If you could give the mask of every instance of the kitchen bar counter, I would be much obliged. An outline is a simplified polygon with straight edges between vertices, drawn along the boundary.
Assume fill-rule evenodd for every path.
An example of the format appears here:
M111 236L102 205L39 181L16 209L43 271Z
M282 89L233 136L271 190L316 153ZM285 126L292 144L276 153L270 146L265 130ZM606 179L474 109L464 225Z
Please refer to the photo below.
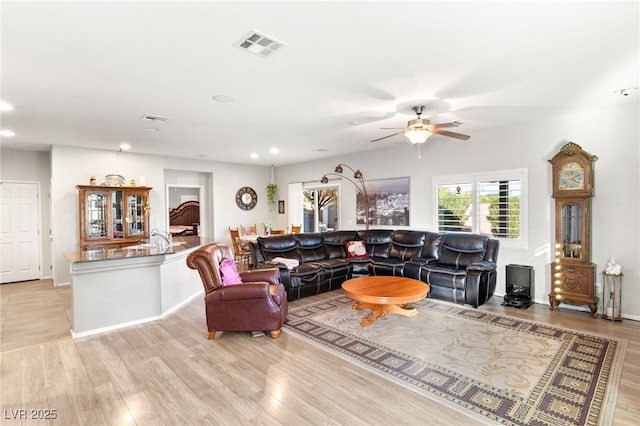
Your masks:
M88 250L64 253L65 258L71 262L87 262L149 256L165 255L177 253L214 242L212 239L199 237L174 237L172 247L162 247L152 244L146 244L134 245L122 248Z
M186 256L197 247L214 242L210 239L195 237L175 237L172 246L163 248L147 244L114 249L94 250L65 253L65 257L70 261L72 293L72 337L81 337L163 318L204 292L198 272L190 269L186 265Z

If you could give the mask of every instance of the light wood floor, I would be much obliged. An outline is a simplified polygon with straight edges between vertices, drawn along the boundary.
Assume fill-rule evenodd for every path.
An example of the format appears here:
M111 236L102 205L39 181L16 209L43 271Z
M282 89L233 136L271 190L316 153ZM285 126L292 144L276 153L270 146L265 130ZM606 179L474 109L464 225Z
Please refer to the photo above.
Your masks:
M199 298L163 320L79 339L70 339L70 287L54 288L49 280L0 285L0 424L47 424L30 419L33 410L54 410L57 418L47 423L60 425L254 424L259 425L472 425L480 423L456 411L425 398L285 333L277 339L266 337L252 338L246 333L219 333L213 341L207 341L203 303ZM589 314L566 309L551 312L546 305L536 305L526 310L502 307L500 298L494 298L480 309L591 333L625 339L629 342L616 406L615 425L640 425L640 322L625 320L619 323L590 318ZM330 293L290 303L293 307L336 294ZM28 419L12 420L18 409L25 409Z

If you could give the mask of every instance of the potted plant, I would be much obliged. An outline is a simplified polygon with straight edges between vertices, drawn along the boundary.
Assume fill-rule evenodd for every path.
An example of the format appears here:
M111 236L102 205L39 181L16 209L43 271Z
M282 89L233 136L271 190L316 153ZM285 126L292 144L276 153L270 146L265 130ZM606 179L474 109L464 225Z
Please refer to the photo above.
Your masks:
M266 186L267 195L267 200L271 210L274 212L277 204L278 190L278 189L276 184L272 183L271 183Z
M270 222L261 222L261 225L263 228L264 235L267 236L271 233L270 232L272 225Z

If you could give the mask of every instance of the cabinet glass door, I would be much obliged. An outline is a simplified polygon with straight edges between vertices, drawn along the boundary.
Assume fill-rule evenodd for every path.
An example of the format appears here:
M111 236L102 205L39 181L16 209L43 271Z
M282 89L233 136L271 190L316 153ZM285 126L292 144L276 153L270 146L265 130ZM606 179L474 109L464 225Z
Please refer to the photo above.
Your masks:
M561 215L562 217L561 235L562 243L562 254L564 258L581 259L582 257L582 209L580 205L572 203L570 203L563 206Z
M128 215L127 219L128 225L128 235L132 236L145 235L145 220L144 213L145 197L137 194L133 194L127 196L127 211Z
M107 208L107 197L105 194L97 193L93 193L88 195L86 202L86 210L87 236L90 238L99 238L107 236L107 220L106 216Z
M122 199L122 191L112 191L112 216L113 220L112 239L120 239L124 238L123 218Z

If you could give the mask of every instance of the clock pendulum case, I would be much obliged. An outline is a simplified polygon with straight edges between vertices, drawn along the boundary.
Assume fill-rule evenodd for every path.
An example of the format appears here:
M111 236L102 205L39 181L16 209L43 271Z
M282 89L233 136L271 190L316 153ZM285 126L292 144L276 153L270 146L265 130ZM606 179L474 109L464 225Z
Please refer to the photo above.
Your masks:
M551 311L561 303L580 306L587 305L593 318L597 313L597 297L595 293L595 273L596 265L591 262L591 200L593 196L594 180L593 164L598 158L586 152L577 144L569 142L548 162L552 164L553 188L552 196L555 201L555 258L551 266L551 291L548 296Z

